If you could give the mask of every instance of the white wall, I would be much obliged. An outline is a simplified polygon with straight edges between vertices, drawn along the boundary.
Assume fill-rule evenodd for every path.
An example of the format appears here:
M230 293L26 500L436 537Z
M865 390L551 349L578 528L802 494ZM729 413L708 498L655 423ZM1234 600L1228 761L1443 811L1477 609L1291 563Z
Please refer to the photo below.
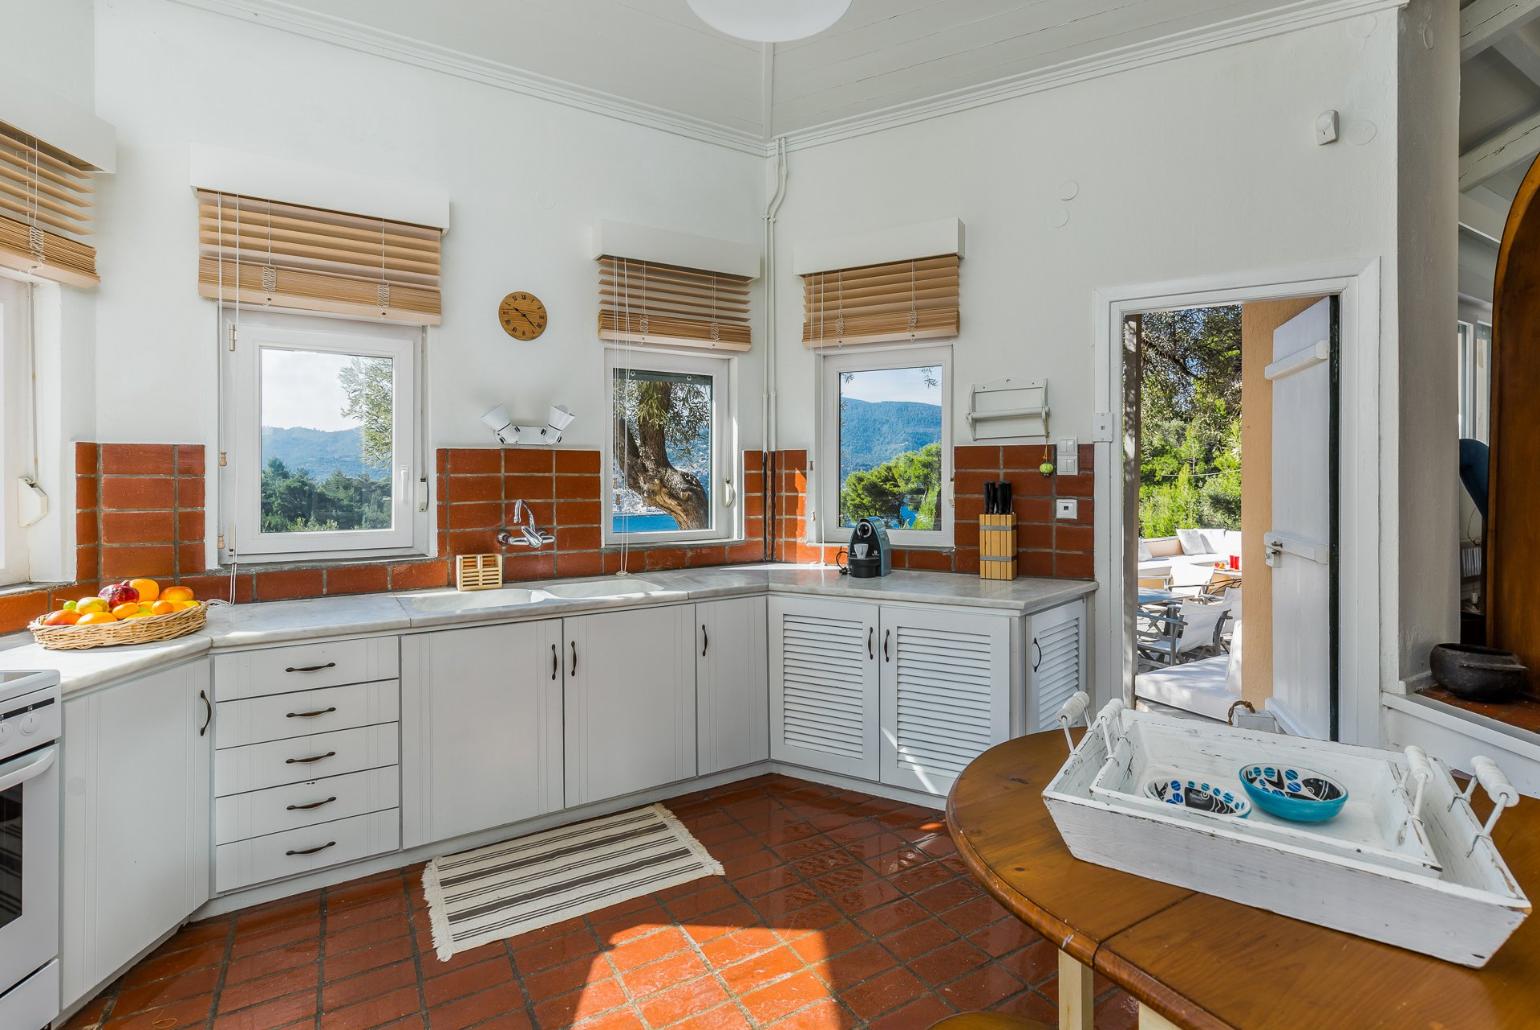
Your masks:
M101 441L216 442L215 304L196 295L196 206L188 181L188 144L207 143L441 187L451 195L452 226L444 241L444 320L428 333L431 443L435 447L492 443L478 416L498 402L517 414L541 414L551 402L564 402L578 414L566 442L597 448L605 436L601 347L595 340L596 272L588 247L588 228L602 217L752 243L760 237L761 159L159 0L100 0L96 25L97 113L118 129L119 170L100 191L97 432ZM550 310L550 329L535 343L514 342L496 324L496 305L507 292L522 289L540 295ZM740 361L743 441L758 445L761 375L755 355Z
M92 107L94 83L93 52L93 0L0 0L0 23L6 27L6 75L33 81L87 111Z

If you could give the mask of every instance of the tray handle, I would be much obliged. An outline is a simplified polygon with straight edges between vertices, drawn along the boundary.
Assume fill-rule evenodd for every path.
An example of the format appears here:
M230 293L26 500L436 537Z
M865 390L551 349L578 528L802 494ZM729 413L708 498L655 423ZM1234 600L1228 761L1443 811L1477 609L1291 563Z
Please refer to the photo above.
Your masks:
M1077 691L1062 704L1057 715L1057 720L1065 736L1070 755L1075 753L1075 745L1069 729L1077 719L1084 719L1088 732L1090 727L1088 712L1090 703L1089 695L1083 691Z
M1421 820L1421 810L1426 788L1433 775L1432 765L1423 749L1416 745L1408 745L1405 749L1405 755L1410 775L1416 780L1416 787L1411 807L1411 817Z
M1473 775L1461 797L1469 803L1478 782L1493 802L1493 808L1485 824L1473 840L1469 854L1474 851L1477 842L1483 837L1490 839L1491 833L1503 809L1516 805L1519 800L1519 793L1492 759L1486 756L1476 755L1471 760Z
M1125 706L1121 698L1115 698L1107 702L1098 715L1098 720L1101 724L1109 762L1115 749L1110 727L1115 724L1119 726L1120 730L1119 737L1121 738L1121 714Z

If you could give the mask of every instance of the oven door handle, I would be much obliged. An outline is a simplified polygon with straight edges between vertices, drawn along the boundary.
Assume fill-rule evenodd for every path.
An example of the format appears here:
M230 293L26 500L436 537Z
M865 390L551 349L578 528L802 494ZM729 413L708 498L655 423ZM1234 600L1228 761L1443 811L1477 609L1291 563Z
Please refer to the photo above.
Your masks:
M20 760L0 765L0 793L36 777L47 771L54 763L56 756L56 746L50 745L45 748L26 756Z

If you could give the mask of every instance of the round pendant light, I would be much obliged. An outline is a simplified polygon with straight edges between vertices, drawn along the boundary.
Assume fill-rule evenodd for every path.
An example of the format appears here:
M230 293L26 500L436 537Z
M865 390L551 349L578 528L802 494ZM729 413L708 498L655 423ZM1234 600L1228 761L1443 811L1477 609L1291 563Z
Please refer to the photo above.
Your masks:
M725 34L754 42L786 42L812 36L829 28L843 16L850 7L851 0L687 0L695 14L710 26Z

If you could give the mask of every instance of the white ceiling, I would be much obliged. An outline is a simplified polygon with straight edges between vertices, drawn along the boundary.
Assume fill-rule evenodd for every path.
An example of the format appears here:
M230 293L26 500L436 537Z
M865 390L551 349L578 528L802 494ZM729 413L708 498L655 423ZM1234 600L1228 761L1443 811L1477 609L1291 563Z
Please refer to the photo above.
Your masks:
M1231 19L1291 6L1294 0L855 0L845 17L825 34L775 47L772 116L767 117L760 46L722 36L696 19L682 0L290 0L285 7L330 17L606 93L760 138L791 132L1019 74Z

